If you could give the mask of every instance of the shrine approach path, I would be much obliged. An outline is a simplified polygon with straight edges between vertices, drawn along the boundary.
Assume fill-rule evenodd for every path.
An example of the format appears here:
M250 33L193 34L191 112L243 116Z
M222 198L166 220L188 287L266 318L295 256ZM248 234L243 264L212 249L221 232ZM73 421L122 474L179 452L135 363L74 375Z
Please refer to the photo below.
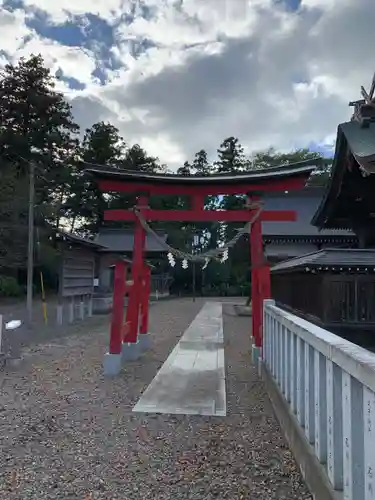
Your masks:
M150 308L150 324L152 332L153 349L143 355L140 360L126 364L120 375L111 379L103 376L101 363L109 342L108 325L94 320L71 329L68 336L60 336L45 343L27 347L22 366L0 373L0 497L10 500L45 499L104 500L228 499L232 500L309 499L309 493L283 437L262 383L250 361L250 317L236 317L231 300L224 299L223 315L226 373L226 416L177 415L136 413L132 410L206 300L172 299L159 302Z

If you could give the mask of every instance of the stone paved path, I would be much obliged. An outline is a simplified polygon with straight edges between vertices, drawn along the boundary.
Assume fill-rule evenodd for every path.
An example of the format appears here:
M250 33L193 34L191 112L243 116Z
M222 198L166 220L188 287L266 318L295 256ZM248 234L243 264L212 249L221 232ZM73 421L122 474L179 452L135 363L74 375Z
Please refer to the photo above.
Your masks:
M249 318L235 317L232 305L225 305L223 309L227 392L227 417L215 417L135 414L132 409L204 303L181 299L162 302L151 308L151 322L155 347L138 361L129 363L117 378L109 379L103 377L101 363L108 344L107 326L91 324L88 332L67 337L49 338L47 343L29 347L22 367L0 374L0 497L9 500L95 500L167 500L258 499L299 500L310 498L305 485L281 434L262 384L250 364L249 347Z
M226 416L226 396L223 325L222 306L221 302L208 301L203 306L185 332L151 383L143 394L132 411L139 412L189 415Z

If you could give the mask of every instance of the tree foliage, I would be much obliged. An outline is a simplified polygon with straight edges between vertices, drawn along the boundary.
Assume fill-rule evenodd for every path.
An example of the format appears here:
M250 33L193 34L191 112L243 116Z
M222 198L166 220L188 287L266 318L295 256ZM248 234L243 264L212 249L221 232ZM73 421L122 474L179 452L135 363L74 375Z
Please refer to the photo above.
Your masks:
M247 169L249 165L249 163L244 154L244 149L240 143L238 138L233 137L229 137L224 140L217 151L218 159L215 163L216 168L218 173L237 173Z
M3 76L0 80L0 154L3 159L11 160L19 174L24 177L28 174L29 162L33 160L37 167L36 183L37 202L47 204L64 195L65 187L69 182L70 171L67 165L78 144L78 125L74 122L70 106L65 100L63 95L54 90L54 82L49 70L44 67L42 56L32 56L28 59L21 58L17 65L6 64Z
M36 199L36 224L38 228L62 228L92 237L105 224L104 211L108 208L131 208L135 201L134 196L126 193L102 194L90 177L83 171L86 164L106 165L135 171L152 172L165 172L167 167L151 156L139 144L127 144L117 128L113 124L101 121L88 128L80 139L78 126L73 118L71 106L61 93L56 91L54 77L46 67L41 55L32 55L29 59L21 58L16 65L8 64L0 77L0 275L5 269L8 274L26 265L27 236L28 188L31 161L35 165ZM177 174L187 176L208 176L216 173L231 174L314 158L320 155L305 149L284 153L271 149L246 156L238 137L225 138L217 150L217 161L211 161L207 152L201 149L178 169ZM204 236L203 248L216 247L223 235L223 225L202 223L193 224L167 223L155 223L155 228L163 228L168 232L171 244L182 249L190 248L194 233ZM224 266L211 266L204 275L211 282L226 282L230 284L246 281L246 273L240 263L247 260L238 254ZM175 210L188 207L190 202L186 196L151 197L150 204L154 208ZM239 196L208 197L205 201L206 207L234 209L243 206L244 198ZM329 176L329 168L324 168L312 178L311 183L317 185L323 184ZM225 227L227 238L235 234L238 225L233 224ZM202 274L201 284L205 281Z

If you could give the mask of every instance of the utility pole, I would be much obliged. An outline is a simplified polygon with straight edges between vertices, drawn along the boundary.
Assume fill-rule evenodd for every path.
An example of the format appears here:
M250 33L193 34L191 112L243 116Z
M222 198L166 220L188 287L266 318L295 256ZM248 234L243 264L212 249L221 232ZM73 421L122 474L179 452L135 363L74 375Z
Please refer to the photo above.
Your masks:
M35 187L35 165L32 160L29 164L29 179L28 222L28 245L27 268L27 304L28 326L31 327L33 319L33 280L34 258L34 221Z

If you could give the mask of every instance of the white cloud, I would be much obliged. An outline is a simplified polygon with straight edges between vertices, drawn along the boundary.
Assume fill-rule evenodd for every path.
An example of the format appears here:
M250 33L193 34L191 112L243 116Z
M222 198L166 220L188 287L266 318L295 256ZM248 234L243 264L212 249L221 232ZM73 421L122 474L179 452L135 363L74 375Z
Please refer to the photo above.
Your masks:
M0 9L0 21L1 43L1 49L12 54L16 53L23 42L23 38L30 33L25 23L25 11L17 10L13 13Z
M197 149L205 148L212 154L227 135L237 135L249 152L272 146L282 149L305 146L310 143L329 144L339 122L349 119L348 101L359 97L360 85L368 86L375 66L375 59L373 55L375 7L374 0L303 0L298 12L289 12L270 0L184 0L183 10L173 7L178 3L171 0L145 0L153 15L145 19L138 16L130 26L122 20L121 14L128 11L131 2L118 0L74 1L27 0L28 4L44 9L51 17L51 22L59 22L77 13L94 12L115 25L116 44L111 51L122 64L116 71L108 71L108 83L101 87L91 75L96 63L94 53L77 48L65 47L42 38L25 27L23 11L7 14L0 11L0 26L8 31L5 50L15 58L32 51L44 54L49 65L55 69L60 65L65 74L86 83L87 89L72 100L77 119L85 126L98 119L109 119L117 125L128 142L137 141L164 162L176 167L192 156ZM151 47L134 59L134 52L146 39ZM24 45L22 39L29 34L31 39Z
M131 0L57 0L53 1L49 0L24 0L24 5L29 8L37 8L42 10L50 15L54 22L63 22L67 20L73 15L81 15L89 13L111 21L120 17L123 13L130 12L132 4L135 3Z
M41 53L44 59L46 66L50 68L54 73L61 68L65 76L69 78L74 78L83 82L90 82L92 78L91 75L96 66L92 54L77 47L67 47L53 41L48 40L44 40L39 36L35 34L24 46L17 51L18 57L27 56L32 53L36 54Z

